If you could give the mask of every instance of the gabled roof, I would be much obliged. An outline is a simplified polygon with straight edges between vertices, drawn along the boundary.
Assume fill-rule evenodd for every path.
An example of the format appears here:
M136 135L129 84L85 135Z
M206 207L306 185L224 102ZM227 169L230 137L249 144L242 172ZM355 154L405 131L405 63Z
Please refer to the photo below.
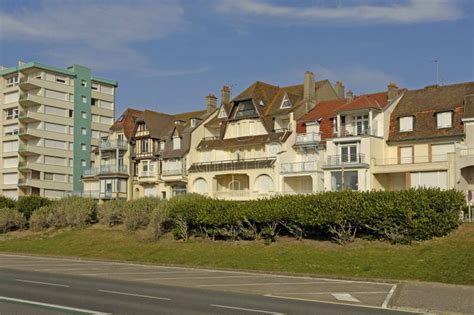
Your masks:
M140 117L143 113L143 111L131 108L127 108L122 114L114 123L109 129L113 131L122 129L124 133L126 139L128 140L131 138L135 123L135 120Z
M388 99L388 92L378 92L380 93L375 93L358 96L354 96L353 101L347 103L341 106L338 110L338 112L363 109L374 109L381 110L385 108L389 104Z
M410 90L406 92L392 113L390 120L390 124L389 141L397 141L420 140L430 138L462 136L464 132L462 121L464 115L465 105L469 112L472 110L470 102L466 96L474 94L474 82L467 82L463 83L441 86L431 86L416 90ZM436 122L436 113L445 111L453 111L453 128L437 129ZM414 116L414 128L413 132L399 132L398 123L398 119L404 116Z

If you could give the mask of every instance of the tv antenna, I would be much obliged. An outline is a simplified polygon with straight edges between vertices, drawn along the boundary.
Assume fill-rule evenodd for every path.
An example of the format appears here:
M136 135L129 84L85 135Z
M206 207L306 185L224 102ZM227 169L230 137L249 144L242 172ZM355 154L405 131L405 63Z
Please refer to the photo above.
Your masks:
M432 60L432 63L433 61L436 65L436 85L439 85L439 59L438 57Z

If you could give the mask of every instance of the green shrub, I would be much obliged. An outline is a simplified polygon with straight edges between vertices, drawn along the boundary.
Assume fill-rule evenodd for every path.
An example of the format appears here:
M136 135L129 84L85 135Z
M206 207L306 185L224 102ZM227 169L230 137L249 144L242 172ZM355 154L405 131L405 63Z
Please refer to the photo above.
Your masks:
M437 189L429 189L422 188L402 191L382 191L360 192L347 191L327 192L309 195L282 196L266 199L242 202L211 199L203 196L191 194L174 198L165 205L173 224L174 238L188 239L190 235L199 235L212 239L264 239L270 242L275 240L280 232L300 239L304 237L317 237L330 238L340 244L351 242L357 236L369 239L383 239L395 243L409 243L415 240L423 240L445 235L458 227L460 223L459 215L465 204L463 193L453 190L444 191Z
M14 208L16 204L15 200L12 199L8 197L0 195L0 209L9 208Z
M76 227L81 228L89 224L96 222L96 211L97 205L95 201L91 199L75 196L71 196L52 202L49 205L42 207L36 211L34 211L30 219L30 226L32 230L41 230L49 228Z
M99 206L97 214L99 222L100 222L110 227L116 225L123 223L122 214L125 210L127 206L127 202L124 200L110 200Z
M132 231L136 230L140 228L147 227L150 222L150 219L152 211L160 206L162 200L158 198L150 197L146 197L126 202L128 203L126 205L122 212L122 219L124 224L128 230Z
M40 196L24 196L19 198L19 199L16 203L16 208L19 212L23 213L27 221L30 217L32 213L40 208L49 204L50 200L46 198L44 198Z
M0 209L0 233L4 233L15 230L20 229L24 227L26 222L24 215L17 210L16 209L6 208L2 208L4 209Z
M168 209L165 202L161 202L160 205L153 210L150 215L150 221L148 226L148 230L152 236L152 238L157 239L161 237L164 233L170 229L171 225L169 216Z

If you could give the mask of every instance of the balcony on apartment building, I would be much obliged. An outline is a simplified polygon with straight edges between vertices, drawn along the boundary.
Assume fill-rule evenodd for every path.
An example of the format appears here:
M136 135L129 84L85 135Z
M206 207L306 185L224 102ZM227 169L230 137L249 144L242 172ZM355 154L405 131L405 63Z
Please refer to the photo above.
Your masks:
M313 172L317 170L317 166L316 161L308 161L306 162L282 163L280 166L280 172L281 174L302 173L309 172Z
M43 120L38 115L39 113L35 111L26 110L24 111L20 111L18 117L19 120L24 123L30 123Z
M103 151L120 149L118 150L126 150L128 149L128 145L127 141L118 139L119 140L103 140L99 142L99 148Z
M314 146L319 144L321 140L321 133L317 132L311 132L309 133L298 133L296 136L296 140L295 144L298 146Z
M41 79L28 76L29 77L24 77L19 80L19 86L21 90L27 91L32 89L36 89L40 87Z
M375 136L377 135L377 129L375 126L371 127L365 126L361 126L343 125L341 130L340 132L333 130L333 138L354 137Z
M25 156L34 155L39 155L43 153L42 151L42 147L36 146L34 145L20 144L18 148L18 153Z
M182 168L178 168L176 169L162 169L161 176L163 177L170 176L181 176L185 174L185 170Z
M42 137L38 134L38 130L40 129L34 128L30 128L27 127L23 128L19 128L18 131L18 136L24 139L31 139L36 138L40 138Z
M373 174L390 173L401 173L417 171L425 171L448 170L448 154L438 154L440 155L422 156L412 156L389 158L372 159L373 167Z
M84 174L83 175L84 177L99 176L106 176L115 175L124 176L128 176L128 169L127 165L103 165L96 167L92 167L84 170Z
M472 166L474 166L474 148L466 148L464 149L459 149L458 152L458 163L460 169Z
M234 171L255 169L268 168L272 168L277 158L268 158L241 159L233 160L226 160L207 162L193 163L188 171L191 173L210 172L219 172Z
M328 156L326 160L323 162L322 169L329 169L352 168L368 168L369 166L365 159L365 154L344 154L342 155L332 155Z
M24 93L20 93L19 98L19 103L24 107L33 106L37 106L41 105L41 101L42 97L36 94L23 92Z
M19 178L18 181L18 186L23 187L35 187L39 188L56 190L67 191L72 189L72 184L64 182L62 182L43 180L38 178L34 178L30 177L32 178Z

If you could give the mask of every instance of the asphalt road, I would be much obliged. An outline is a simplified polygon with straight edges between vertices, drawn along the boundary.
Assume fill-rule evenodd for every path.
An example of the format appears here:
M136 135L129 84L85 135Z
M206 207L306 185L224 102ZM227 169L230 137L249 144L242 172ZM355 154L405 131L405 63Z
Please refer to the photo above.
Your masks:
M364 307L282 299L248 294L212 291L210 290L157 285L83 277L6 269L0 269L0 296L61 306L89 311L74 310L76 314L98 313L129 314L306 314L397 314L401 312ZM48 307L24 304L17 301L18 307L27 306L29 310L23 311L19 310L19 314L29 314L36 313L36 309L48 312ZM49 307L50 311L55 314L61 313L61 308ZM3 311L0 303L0 314L7 314L7 310ZM72 310L63 310L66 314Z

